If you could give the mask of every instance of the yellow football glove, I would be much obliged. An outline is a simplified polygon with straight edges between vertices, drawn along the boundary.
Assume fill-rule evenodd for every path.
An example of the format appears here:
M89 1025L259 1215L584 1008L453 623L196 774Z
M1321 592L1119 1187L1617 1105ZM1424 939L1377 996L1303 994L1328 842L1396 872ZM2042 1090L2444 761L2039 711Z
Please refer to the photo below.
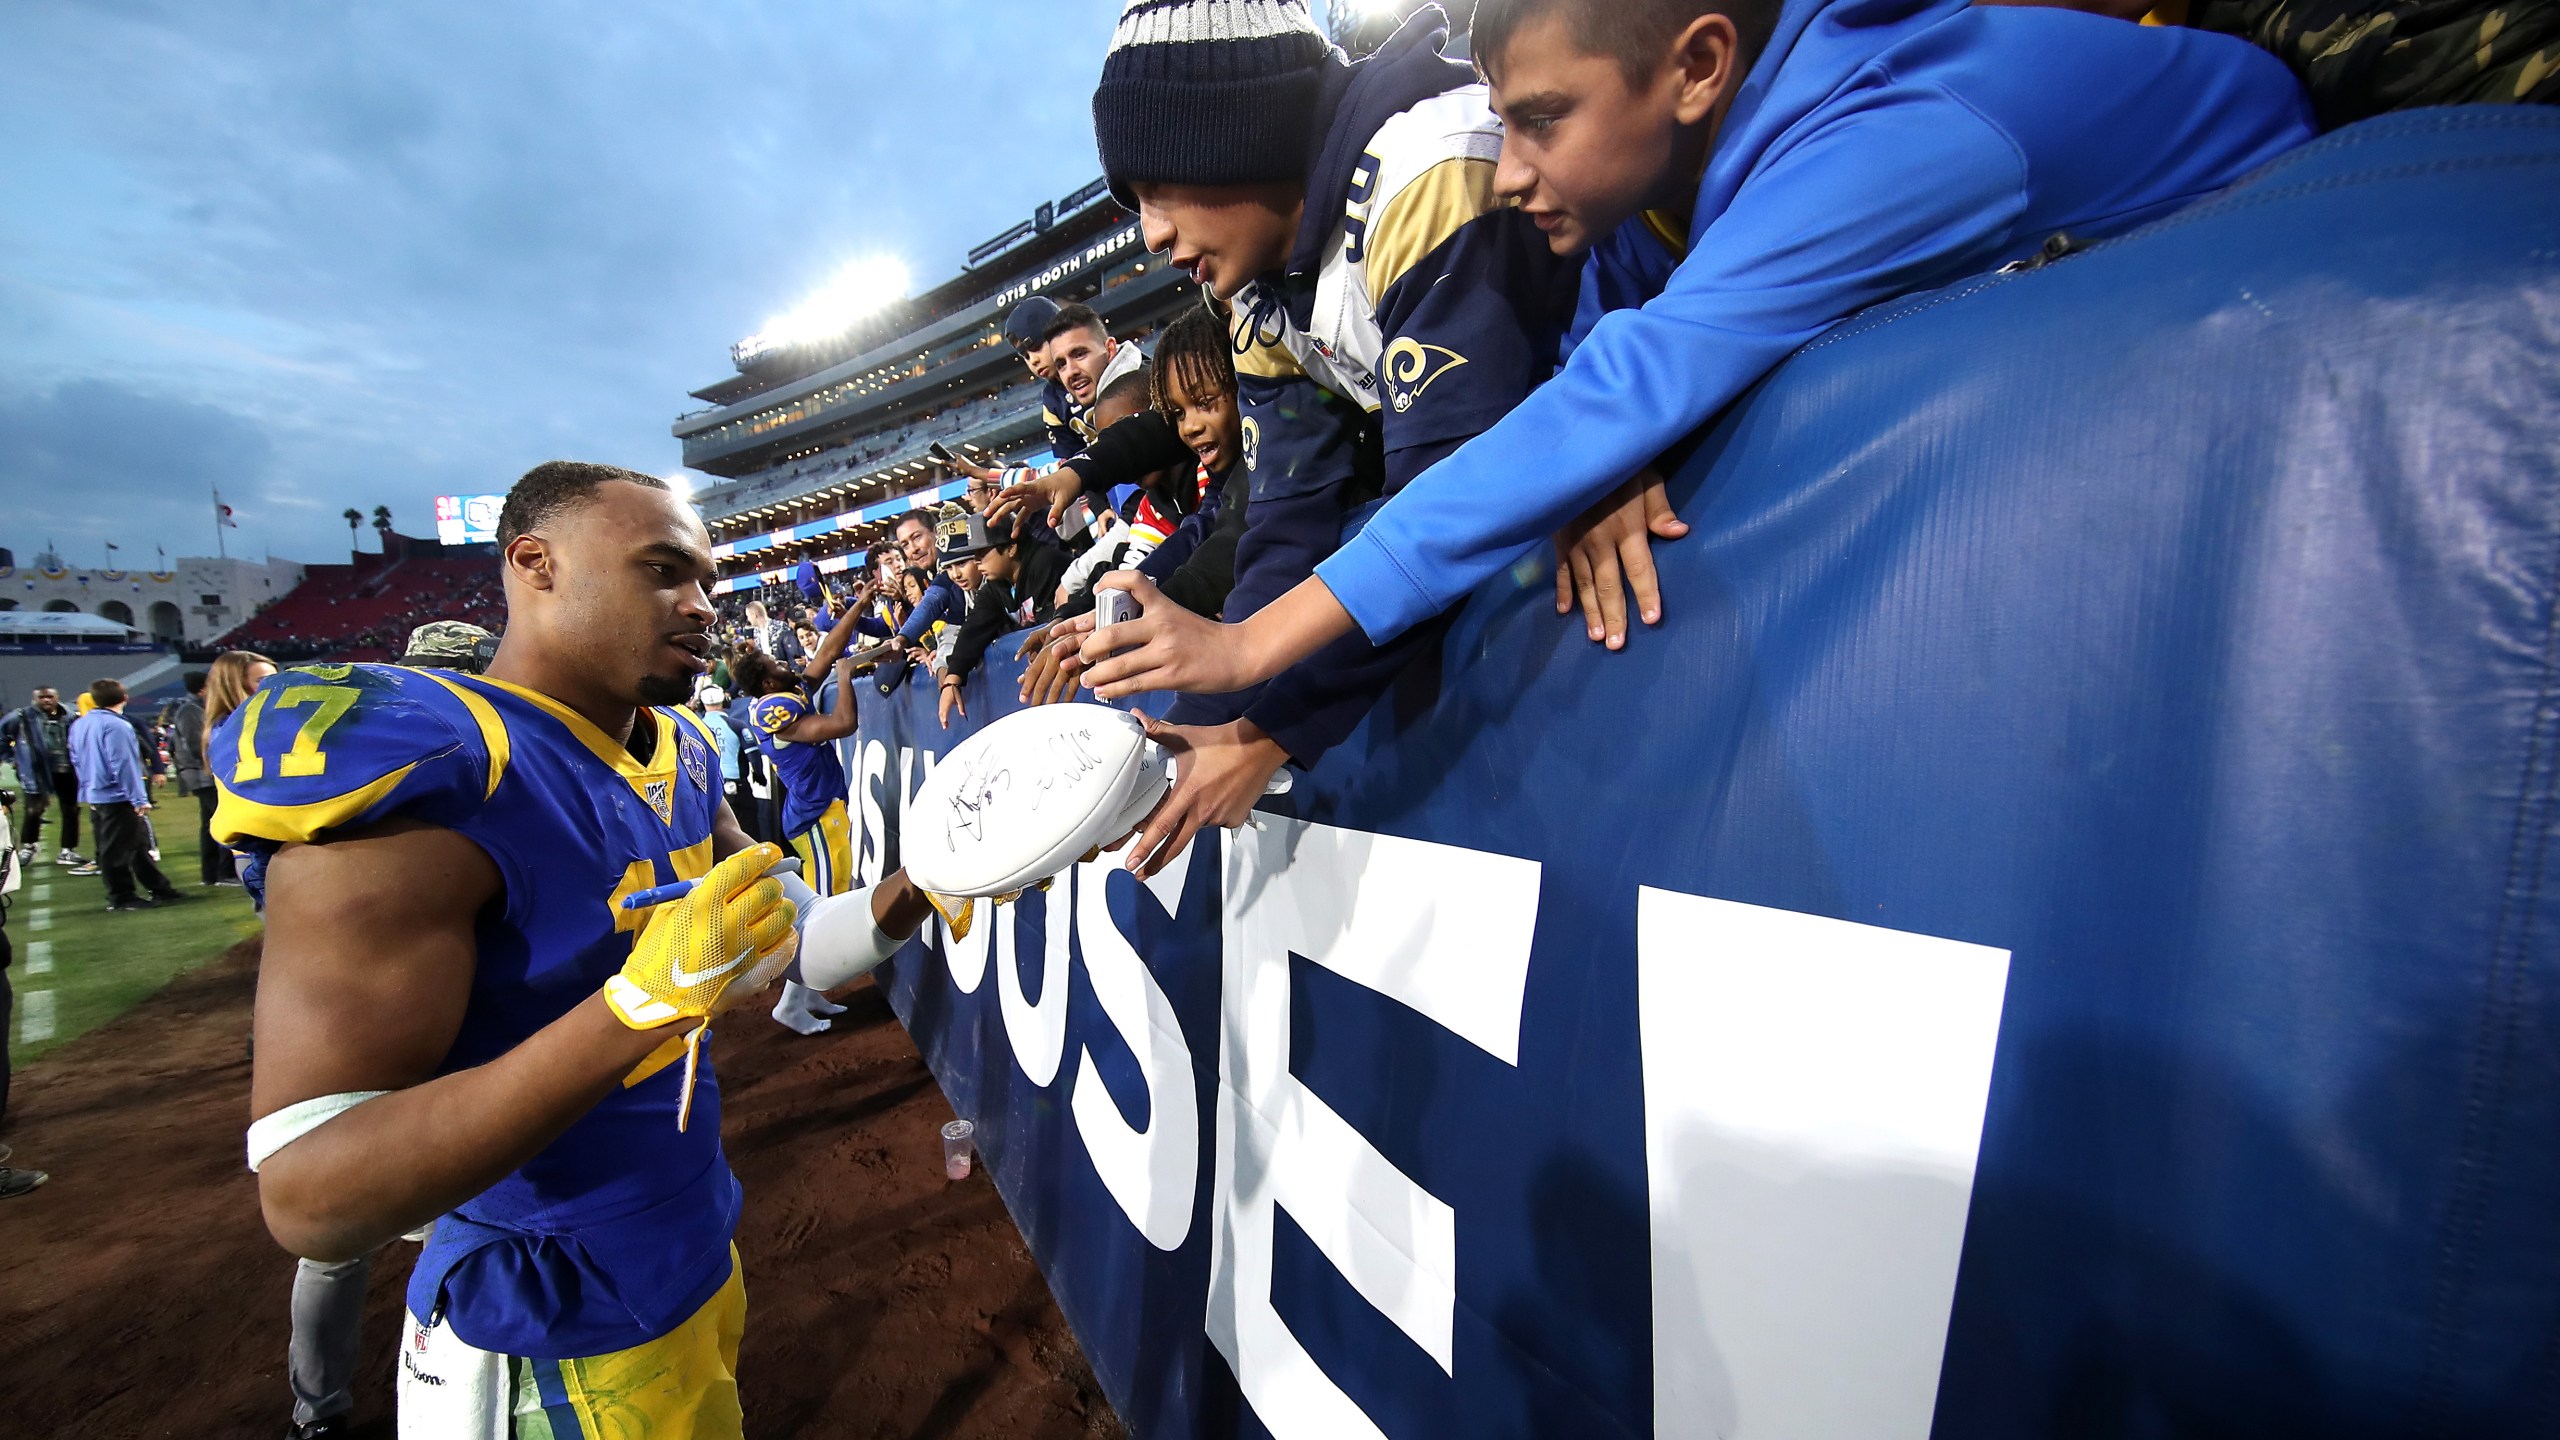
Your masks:
M778 846L760 843L716 864L687 895L653 909L622 971L607 980L603 995L618 1020L637 1031L688 1021L697 1021L685 1039L686 1074L678 1128L686 1127L701 1043L710 1018L764 989L796 956L796 908L766 871L784 857Z

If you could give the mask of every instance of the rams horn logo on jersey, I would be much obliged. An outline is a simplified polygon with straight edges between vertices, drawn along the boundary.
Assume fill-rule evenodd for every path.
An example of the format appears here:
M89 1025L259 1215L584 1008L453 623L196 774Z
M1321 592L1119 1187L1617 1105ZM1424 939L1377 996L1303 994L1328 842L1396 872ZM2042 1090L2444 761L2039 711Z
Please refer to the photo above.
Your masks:
M1436 379L1457 367L1468 363L1467 359L1452 350L1401 337L1388 346L1381 357L1381 378L1393 409L1399 413L1409 410L1418 398Z
M1249 475L1255 469L1259 445L1259 425L1255 418L1248 415L1241 421L1241 457Z
M659 779L647 781L644 793L646 801L663 822L671 822L672 812L672 802L670 782Z

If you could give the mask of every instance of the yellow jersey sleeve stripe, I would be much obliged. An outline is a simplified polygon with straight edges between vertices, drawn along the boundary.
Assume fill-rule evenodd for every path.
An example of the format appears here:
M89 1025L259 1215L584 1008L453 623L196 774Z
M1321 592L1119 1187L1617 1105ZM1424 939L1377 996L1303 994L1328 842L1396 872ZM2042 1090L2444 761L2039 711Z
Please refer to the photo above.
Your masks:
M489 702L477 692L430 669L419 672L443 686L459 698L471 715L480 732L488 758L483 800L493 797L510 762L511 744L509 733L503 719Z
M1453 157L1439 162L1388 197L1368 229L1365 261L1370 293L1373 303L1410 270L1465 225L1502 205L1494 192L1495 161L1470 157Z
M1641 211L1641 219L1653 236L1662 243L1673 257L1686 257L1686 232L1674 223L1669 216L1658 210Z
M219 798L214 821L215 839L228 843L252 837L280 843L305 843L323 832L348 823L391 794L418 766L413 761L354 791L319 801L287 806L272 805L248 799L217 778Z

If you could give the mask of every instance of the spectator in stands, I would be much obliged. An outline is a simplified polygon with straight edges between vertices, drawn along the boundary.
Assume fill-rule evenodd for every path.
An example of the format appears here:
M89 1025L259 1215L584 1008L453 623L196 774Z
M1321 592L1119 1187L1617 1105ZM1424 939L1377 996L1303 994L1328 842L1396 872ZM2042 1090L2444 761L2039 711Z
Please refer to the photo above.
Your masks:
M725 712L728 699L725 689L717 684L707 684L699 689L690 705L714 737L719 753L724 793L734 805L740 773L740 736Z
M80 802L89 806L99 855L98 864L108 891L110 912L127 912L185 900L150 858L153 841L147 816L153 807L143 768L139 732L122 712L128 698L125 687L113 679L99 679L88 688L95 707L74 721L68 738L80 780ZM137 881L151 892L148 901L137 894Z
M958 582L937 563L935 532L937 512L911 511L899 518L895 534L912 570L923 572L927 578L896 638L913 662L937 651L942 626L956 623L965 616L967 599ZM880 677L880 693L890 693L905 679L905 667L882 666Z
M1552 252L1590 264L1569 360L1535 393L1460 448L1445 446L1311 576L1223 629L1155 605L1143 579L1131 584L1148 610L1119 641L1142 647L1104 662L1108 644L1087 643L1088 681L1108 697L1163 687L1224 693L1257 684L1344 639L1391 643L1450 607L1543 536L1553 535L1572 575L1559 581L1560 612L1579 594L1594 639L1624 643L1619 571L1670 529L1655 462L1796 349L1854 310L2028 255L2057 231L2098 239L2177 209L2302 142L2311 132L2301 89L2264 53L2188 32L2002 9L1863 9L1844 0L1749 8L1681 0L1484 0L1476 10L1475 47L1507 129L1486 193L1541 229ZM1170 148L1150 139L1185 127L1135 122L1173 102L1166 86L1203 57L1143 57L1128 43L1114 50L1096 106L1108 174L1172 180ZM1145 224L1211 280L1235 264L1205 196L1139 184ZM1128 39L1203 17L1177 4L1149 13ZM1471 361L1404 393L1427 399L1477 365ZM1754 95L1727 133L1728 99L1748 72ZM1648 561L1637 586L1644 620L1659 618ZM1276 458L1266 425L1256 467ZM1366 254L1386 253L1372 224Z
M1082 303L1060 306L1041 342L1057 395L1044 391L1044 423L1049 427L1057 454L1063 459L1081 451L1099 432L1092 413L1106 385L1141 366L1145 357L1136 345L1113 339L1098 313ZM1056 444L1061 427L1072 437L1067 445ZM1047 401L1063 398L1064 409L1051 408Z
M1012 517L984 526L985 548L977 559L983 578L972 597L968 613L957 632L940 682L939 713L945 730L954 709L966 717L963 689L993 639L1018 626L1045 624L1054 607L1053 598L1067 563L1065 552L1056 545L1018 534Z
M203 697L208 679L206 671L190 670L182 677L187 694L172 710L169 730L179 790L195 799L200 813L199 847L200 883L206 886L238 886L234 855L212 837L211 823L219 792L205 761L206 724Z
M94 874L98 871L76 851L79 839L79 786L67 733L75 718L52 686L35 688L29 704L0 720L0 741L7 743L18 771L26 812L18 835L20 863L33 865L48 804L60 804L62 816L62 832L55 862L77 874Z
M788 664L795 664L802 657L788 623L771 617L763 600L750 600L745 607L747 634L750 642L765 652Z
M1129 483L1117 477L1149 472L1189 456L1194 466L1194 505L1162 543L1131 564L1158 584L1167 598L1201 616L1219 616L1233 578L1233 556L1248 510L1249 470L1242 462L1242 424L1231 339L1222 316L1207 306L1184 314L1165 327L1153 365L1153 410L1109 427L1087 454L1070 463L1083 473L1083 483ZM1030 704L1056 703L1072 698L1081 668L1082 628L1066 625L1030 638L1021 654L1028 662L1021 684L1021 699ZM1093 604L1089 586L1060 606L1061 616L1083 615Z

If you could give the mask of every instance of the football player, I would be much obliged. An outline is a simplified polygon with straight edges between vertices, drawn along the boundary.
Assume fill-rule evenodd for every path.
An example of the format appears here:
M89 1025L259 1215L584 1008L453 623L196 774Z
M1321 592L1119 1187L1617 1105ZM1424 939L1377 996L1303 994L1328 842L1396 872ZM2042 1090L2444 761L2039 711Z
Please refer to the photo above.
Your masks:
M273 675L215 732L208 757L221 789L216 836L249 856L244 879L266 902L248 1151L269 1229L295 1255L343 1261L434 1222L410 1281L398 1379L402 1433L473 1436L550 1431L723 1437L742 1434L735 1370L745 1304L732 1238L743 1197L721 1151L718 1083L699 1049L709 1021L792 967L813 986L841 986L878 963L930 912L901 875L854 895L822 899L780 869L781 850L748 842L721 799L713 740L681 705L711 657L710 541L697 513L654 476L557 461L525 474L508 496L498 533L508 617L486 675L368 665L307 666Z

